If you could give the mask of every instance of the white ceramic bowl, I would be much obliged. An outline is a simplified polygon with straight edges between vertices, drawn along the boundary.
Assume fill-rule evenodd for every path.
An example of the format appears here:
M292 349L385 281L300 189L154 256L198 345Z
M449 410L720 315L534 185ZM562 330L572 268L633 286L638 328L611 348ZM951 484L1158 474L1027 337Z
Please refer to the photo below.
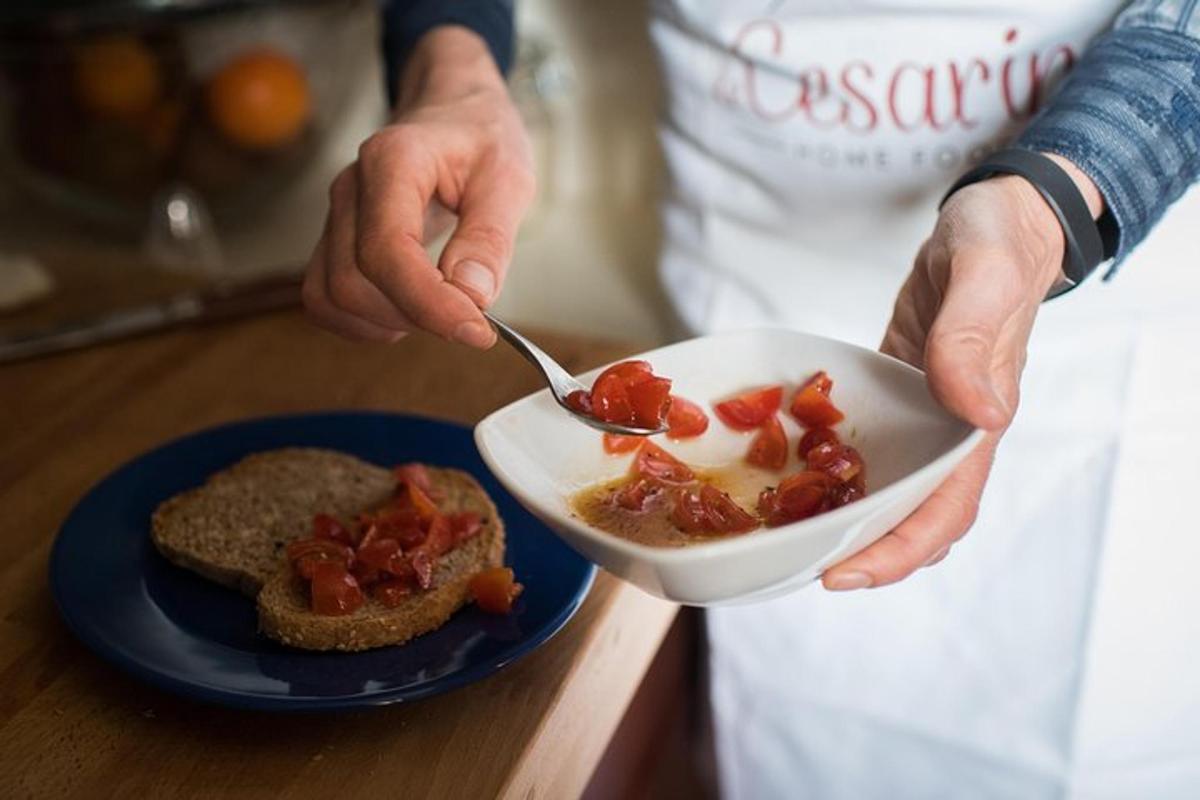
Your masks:
M712 404L756 385L785 383L785 408L793 388L814 371L824 368L834 380L833 399L847 418L838 428L844 439L860 450L866 462L868 497L844 507L794 524L681 548L658 548L634 543L592 527L572 514L568 500L581 489L626 473L633 457L604 454L598 432L572 419L557 406L546 389L493 412L475 428L475 441L487 465L515 497L578 551L612 573L666 599L690 605L709 605L763 599L789 592L817 578L823 569L872 543L912 512L971 450L983 434L948 414L931 398L921 371L876 352L838 341L787 330L759 329L697 338L640 354L660 374L674 379L673 392L703 405L712 418L708 432L696 439L676 443L656 436L660 444L692 466L718 466L740 461L752 436L728 430L712 413ZM800 430L788 419L785 423L793 451ZM784 475L800 468L794 451ZM589 385L600 369L580 377Z

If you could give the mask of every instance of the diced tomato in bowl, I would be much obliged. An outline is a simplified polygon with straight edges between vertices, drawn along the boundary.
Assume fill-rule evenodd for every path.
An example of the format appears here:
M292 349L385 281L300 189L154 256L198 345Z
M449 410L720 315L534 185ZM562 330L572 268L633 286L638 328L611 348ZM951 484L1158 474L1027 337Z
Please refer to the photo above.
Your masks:
M824 567L861 549L913 511L979 440L975 431L937 406L918 370L868 349L788 330L771 329L718 333L634 356L675 380L670 393L700 405L711 421L704 434L677 443L665 435L650 438L671 460L629 442L625 455L614 457L603 449L600 434L568 418L546 392L521 400L483 420L475 430L480 452L504 485L571 545L609 571L671 601L703 605L766 598L811 582ZM573 505L578 492L604 484L614 515L627 513L614 498L620 489L633 514L650 514L658 523L688 511L704 482L726 492L746 513L762 521L756 498L765 486L777 491L763 503L772 520L803 519L741 534L721 535L693 534L697 542L657 546L612 533ZM767 420L774 416L784 429L787 458L779 471L738 470ZM807 450L826 442L853 446L865 462L866 482L838 468L833 475L807 466ZM651 476L613 488L640 460ZM718 410L720 404L771 388L763 403L745 402ZM801 481L788 481L802 471L819 473ZM660 471L675 479L674 484L652 476ZM687 497L683 511L676 511L679 496ZM591 386L598 371L582 378Z
M718 417L728 426L738 431L748 431L756 429L762 425L779 410L782 401L783 386L775 385L743 393L718 403L714 407Z

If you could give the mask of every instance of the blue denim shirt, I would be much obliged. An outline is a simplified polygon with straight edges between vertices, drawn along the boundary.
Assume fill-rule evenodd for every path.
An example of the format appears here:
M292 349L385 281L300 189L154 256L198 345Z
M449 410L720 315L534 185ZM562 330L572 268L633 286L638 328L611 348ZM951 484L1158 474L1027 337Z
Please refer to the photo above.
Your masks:
M1200 0L1134 0L1118 17L1113 28L1093 42L1051 101L1017 139L1016 146L1063 155L1090 176L1104 196L1108 219L1116 228L1117 247L1113 270L1140 243L1166 210L1200 174ZM513 0L387 0L384 13L389 90L394 98L394 82L404 55L424 32L439 24L461 24L476 31L485 39L502 70L507 69L513 54Z
M1117 229L1117 251L1110 277L1123 259L1142 241L1164 212L1200 175L1200 12L1198 0L1135 0L1119 15L1112 29L1093 42L1051 101L1018 138L1016 146L1063 155L1093 179L1105 199L1106 209Z

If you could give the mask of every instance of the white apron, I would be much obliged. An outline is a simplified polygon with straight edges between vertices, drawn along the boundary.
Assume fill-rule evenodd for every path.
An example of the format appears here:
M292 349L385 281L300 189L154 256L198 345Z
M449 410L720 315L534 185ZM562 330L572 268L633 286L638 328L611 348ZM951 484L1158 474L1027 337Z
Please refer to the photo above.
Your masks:
M813 586L778 601L710 611L711 683L722 791L733 798L1001 798L1200 797L1200 542L1200 528L1189 499L1200 493L1200 322L1200 268L1194 234L1200 196L1190 194L1108 286L1095 281L1044 308L1030 346L1021 411L1002 446L976 526L942 564L889 588L837 595ZM663 281L686 327L697 332L775 322L875 346L919 243L931 231L937 197L966 164L1022 126L1064 68L1123 5L1111 0L874 0L660 0L652 27L668 86L668 110L661 135L673 184L664 205Z

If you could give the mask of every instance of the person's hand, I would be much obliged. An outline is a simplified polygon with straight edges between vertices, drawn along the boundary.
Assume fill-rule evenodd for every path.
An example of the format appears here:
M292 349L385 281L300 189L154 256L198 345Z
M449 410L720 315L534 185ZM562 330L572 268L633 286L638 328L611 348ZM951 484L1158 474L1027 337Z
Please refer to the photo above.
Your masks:
M947 410L989 433L979 446L913 514L867 549L826 570L822 580L827 589L842 590L882 586L899 581L921 567L939 562L973 524L999 439L1011 421L1018 404L1020 376L1026 360L1026 347L1040 303L1061 275L1064 241L1058 220L1031 184L1018 177L998 177L960 189L945 204L932 234L918 252L913 269L900 292L881 350L925 370L931 391ZM1077 183L1095 217L1101 212L1102 199L1093 182L1067 161L1055 157Z
M496 298L509 263L520 219L534 196L531 152L522 124L483 40L463 27L438 28L422 37L405 66L395 120L361 144L357 161L339 174L330 188L330 207L325 228L311 258L303 287L303 301L315 323L353 339L392 342L418 328L473 347L490 347L496 336L480 312ZM424 246L437 235L438 219L447 220L446 209L457 215L457 224L435 267Z

